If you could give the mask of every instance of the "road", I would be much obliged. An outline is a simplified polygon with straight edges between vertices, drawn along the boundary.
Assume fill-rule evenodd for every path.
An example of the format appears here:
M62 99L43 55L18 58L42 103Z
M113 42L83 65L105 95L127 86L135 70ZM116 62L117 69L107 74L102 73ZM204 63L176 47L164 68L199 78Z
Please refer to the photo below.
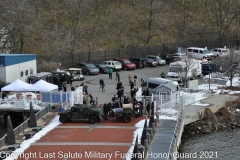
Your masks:
M82 81L75 81L73 82L73 86L79 85L82 83L86 83L88 86L88 91L94 98L98 97L99 99L99 103L101 104L110 102L113 95L117 93L116 86L117 82L115 79L115 71L113 74L113 79L109 79L108 74L90 75L84 75L86 80ZM137 69L129 71L125 71L121 70L120 73L120 80L123 84L124 88L125 86L124 95L131 97L130 96L130 89L129 85L128 76L130 73L133 77L133 75L136 74L138 78L138 86L140 86L140 79L146 80L147 78L160 76L160 75L163 71L166 75L167 73L169 68L169 64L167 64L163 66L152 67L148 67L141 69ZM105 90L105 92L101 92L99 89L99 82L100 78L104 80L106 85ZM225 85L226 81L222 80L218 80L212 81L212 79L210 83ZM201 78L199 80L199 84L206 84L209 82L208 81ZM67 90L70 91L70 87L68 83L67 88Z

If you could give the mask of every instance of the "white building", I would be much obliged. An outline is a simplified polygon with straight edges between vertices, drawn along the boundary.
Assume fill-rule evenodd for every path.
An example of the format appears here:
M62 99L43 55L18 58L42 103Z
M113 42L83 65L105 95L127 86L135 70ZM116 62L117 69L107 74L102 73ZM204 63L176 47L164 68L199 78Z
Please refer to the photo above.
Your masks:
M26 82L28 76L32 75L37 73L36 58L36 54L0 54L0 80L4 82L8 82L10 83L16 80L17 79L19 79L25 82Z

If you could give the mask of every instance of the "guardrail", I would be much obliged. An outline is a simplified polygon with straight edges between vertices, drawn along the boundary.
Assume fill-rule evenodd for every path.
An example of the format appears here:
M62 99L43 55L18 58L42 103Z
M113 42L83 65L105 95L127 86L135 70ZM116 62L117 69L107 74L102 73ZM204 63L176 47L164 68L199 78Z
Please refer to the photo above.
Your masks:
M179 136L179 132L180 133L183 121L183 115L184 117L183 112L183 108L179 114L178 122L177 122L175 127L173 136L171 142L168 153L170 153L168 154L172 156L168 157L168 160L172 160L174 158L173 154L174 154L175 151L176 153L178 146L176 145L178 145L177 141Z
M19 134L23 132L24 134L24 130L28 128L29 128L29 118L13 130L15 137L19 137ZM36 120L38 120L48 113L50 111L50 107L52 106L48 105L47 106L35 114ZM0 148L6 145L7 143L7 134L5 134L0 140Z

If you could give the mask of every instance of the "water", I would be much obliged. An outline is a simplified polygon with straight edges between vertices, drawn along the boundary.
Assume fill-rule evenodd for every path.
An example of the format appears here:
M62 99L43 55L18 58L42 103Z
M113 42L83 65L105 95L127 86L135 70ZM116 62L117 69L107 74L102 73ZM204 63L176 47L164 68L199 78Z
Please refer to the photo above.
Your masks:
M203 134L191 135L183 134L182 141L181 145L179 149L179 152L185 154L183 155L187 156L187 153L193 153L197 152L197 158L178 158L181 160L217 160L235 160L239 159L240 155L239 149L240 143L239 145L240 139L239 141L240 133L240 128L232 130L230 129L221 131L217 131L209 134Z

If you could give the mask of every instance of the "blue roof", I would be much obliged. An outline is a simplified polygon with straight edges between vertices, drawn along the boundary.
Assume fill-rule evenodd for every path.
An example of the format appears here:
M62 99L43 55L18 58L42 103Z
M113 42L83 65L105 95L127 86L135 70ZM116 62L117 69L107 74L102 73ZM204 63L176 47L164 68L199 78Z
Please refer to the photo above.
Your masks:
M21 63L29 61L36 60L36 54L0 54L0 66L8 66Z

